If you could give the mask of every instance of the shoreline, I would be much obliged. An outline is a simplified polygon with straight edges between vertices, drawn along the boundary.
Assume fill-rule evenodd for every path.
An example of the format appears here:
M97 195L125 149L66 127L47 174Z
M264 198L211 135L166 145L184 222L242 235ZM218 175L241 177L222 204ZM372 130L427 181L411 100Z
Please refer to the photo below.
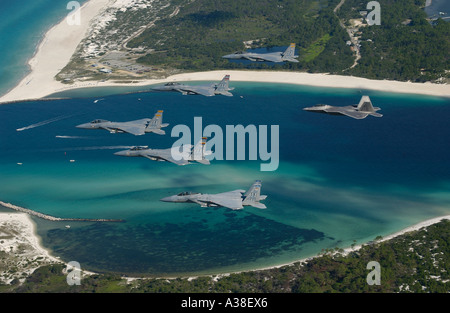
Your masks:
M80 89L86 89L108 87L143 87L170 82L190 82L211 81L218 82L226 75L230 75L230 84L238 82L274 83L331 88L358 89L405 94L412 94L450 98L450 85L446 84L422 83L403 82L388 80L372 80L365 78L350 76L332 75L324 73L310 73L298 72L239 70L216 70L212 71L187 73L177 74L164 79L138 80L131 83L121 83L97 81L80 83L70 86L60 83L53 79L52 83L47 83L43 89L40 85L37 89L24 82L28 76L18 85L12 90L0 98L0 105L20 102L35 101L54 100L55 98L44 98L56 93ZM32 72L29 76L33 76Z
M309 261L322 256L318 254L289 262L276 265L236 271L231 271L212 274L198 274L174 276L162 276L154 277L154 279L177 279L179 278L191 280L201 277L210 277L216 280L230 275L251 272L256 272L269 270L283 268L281 267L293 266L297 264L304 265ZM443 220L450 220L450 215L445 215L425 220L388 235L379 240L372 240L353 247L342 248L344 249L343 255L348 255L349 253L357 251L361 249L363 245L367 245L373 242L379 243L390 240L407 233L418 230L424 227L427 227L440 222ZM122 277L128 281L130 281L150 278L152 277ZM334 255L337 252L333 252Z
M85 37L93 20L109 7L111 0L88 0L80 7L81 24L70 26L66 21L66 17L48 30L39 44L35 53L28 63L30 71L19 83L5 94L0 96L0 104L26 101L39 100L54 93L83 88L108 87L141 87L168 82L211 81L219 81L226 75L231 75L230 82L237 81L293 84L300 85L333 88L363 89L399 93L418 94L436 96L450 97L450 84L417 83L387 80L373 80L360 77L340 75L332 75L325 73L312 73L285 71L243 70L215 70L200 72L189 72L175 75L162 79L135 80L130 83L117 83L113 81L87 81L70 85L64 84L55 80L55 76L68 64L79 45Z
M359 245L355 245L353 248L349 247L342 249L344 250L343 254L346 255L352 252L357 251L361 249L363 245L366 245L372 242L380 243L382 242L391 240L397 237L410 232L419 230L424 227L427 227L440 222L443 220L450 220L450 215L446 215L437 217L425 220L416 224L407 227L401 230L394 233L388 235L379 240L373 240ZM313 259L320 257L322 255L316 255L277 265L248 270L239 271L235 271L224 273L217 274L201 275L190 277L189 278L194 278L202 276L206 276L220 278L218 277L227 276L233 274L237 274L247 272L255 272L268 270L280 268L287 266L292 266L298 263L302 265Z
M27 62L30 72L14 87L5 94L0 97L0 103L5 102L38 99L44 97L45 92L55 87L59 84L54 78L69 62L76 50L79 44L84 38L92 21L102 10L106 8L110 0L88 0L80 7L81 25L69 25L67 22L67 16L50 28L39 43L35 52L31 59Z
M42 246L41 238L37 233L37 226L29 215L25 213L11 211L13 212L0 212L0 232L3 236L0 242L0 251L6 252L6 266L1 273L0 282L11 283L15 278L21 281L25 280L24 274L28 276L32 274L35 270L43 266L53 264L64 264L64 262L57 257L53 256L50 251ZM9 271L8 265L15 268L14 272Z

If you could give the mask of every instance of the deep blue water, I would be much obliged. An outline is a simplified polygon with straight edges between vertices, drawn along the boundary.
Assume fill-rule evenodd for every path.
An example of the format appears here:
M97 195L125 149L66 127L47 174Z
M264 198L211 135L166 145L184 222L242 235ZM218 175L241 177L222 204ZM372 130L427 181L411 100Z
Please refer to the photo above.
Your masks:
M108 218L126 219L124 224L71 223L71 229L64 228L65 224L37 221L44 245L67 261L75 260L91 270L114 271L131 274L148 274L211 273L278 264L317 254L324 248L347 247L354 241L366 242L380 235L387 235L422 220L450 213L450 155L448 117L450 113L450 99L346 89L331 89L291 85L232 82L235 97L183 96L177 93L142 93L108 96L114 89L97 90L103 100L93 103L101 97L19 103L0 106L0 174L0 200L61 217ZM210 167L198 164L181 167L171 164L144 159L119 157L112 154L125 146L146 145L155 148L169 148L177 140L169 135L173 126L183 124L193 127L195 117L203 117L203 127L216 123L224 129L226 125L280 125L280 165L276 172L260 172L260 164L264 161L212 161ZM262 180L267 210L248 208L237 212L221 208L202 208L193 204L173 204L160 202L159 198L185 191L215 193L248 188L257 178ZM150 134L137 137L126 134L111 134L105 131L76 129L76 125L99 118L117 121L123 121L151 117L159 109L164 110L164 122L170 123L165 136ZM344 105L357 104L362 94L368 94L375 105L382 108L383 118L368 117L364 120L306 112L301 109L318 103ZM59 117L64 119L19 132L17 129Z

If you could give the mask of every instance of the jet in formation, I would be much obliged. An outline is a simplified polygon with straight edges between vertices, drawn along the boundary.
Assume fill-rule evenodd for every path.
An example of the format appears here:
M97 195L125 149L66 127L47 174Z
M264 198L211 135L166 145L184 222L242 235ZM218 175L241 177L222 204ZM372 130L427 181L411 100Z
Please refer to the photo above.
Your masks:
M260 195L262 184L260 180L256 180L248 191L242 190L237 190L216 194L207 194L187 192L183 192L179 194L164 198L160 200L164 202L187 203L196 203L203 207L212 207L219 206L235 210L240 210L244 208L244 206L250 206L262 209L266 209L266 206L259 201L267 198L267 195Z
M324 113L334 115L343 115L351 117L355 119L363 119L370 115L376 117L382 117L383 115L376 112L381 109L377 107L373 107L372 103L369 96L362 96L362 97L358 105L345 106L341 107L334 106L322 104L316 105L312 107L304 108L303 110L320 113Z
M135 135L143 135L146 133L153 133L161 135L165 135L165 131L160 128L167 127L170 124L162 124L163 115L163 111L159 109L152 119L147 118L133 121L125 122L113 122L105 120L99 119L92 121L93 122L83 124L76 126L77 128L88 129L103 129L108 131L112 133L127 133Z
M231 97L233 94L229 92L235 88L229 88L229 83L230 75L226 75L220 83L216 84L216 83L208 85L189 85L173 82L168 83L162 86L152 88L152 90L157 91L174 91L182 93L184 95L198 95L209 96L222 95Z
M223 58L230 59L246 59L246 60L263 62L265 61L278 63L287 61L292 62L298 63L299 61L295 58L298 58L298 55L295 55L295 43L291 43L285 52L260 53L244 52L238 52L231 54L223 56Z
M155 161L164 161L180 165L187 165L196 162L206 165L210 165L210 161L204 157L212 154L212 152L206 150L206 142L207 138L203 137L193 148L192 145L188 144L181 146L164 149L149 149L148 146L137 146L130 149L117 152L113 154L120 156L133 157L143 157Z

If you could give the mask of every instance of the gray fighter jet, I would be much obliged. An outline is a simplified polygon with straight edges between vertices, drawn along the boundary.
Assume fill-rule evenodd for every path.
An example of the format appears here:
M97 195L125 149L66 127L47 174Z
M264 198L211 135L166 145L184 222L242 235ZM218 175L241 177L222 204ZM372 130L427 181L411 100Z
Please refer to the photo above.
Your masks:
M200 205L203 207L210 207L219 206L235 210L240 210L244 208L244 206L252 206L260 209L264 209L267 207L258 201L268 198L266 195L260 195L261 187L262 185L260 180L257 180L250 188L247 192L244 190L236 190L228 192L216 194L206 194L187 192L183 192L179 194L161 199L160 201L166 202L185 203L195 203Z
M238 52L231 54L223 56L223 58L230 59L246 59L246 60L263 62L265 61L278 63L287 61L292 62L298 63L299 61L295 58L298 58L298 55L295 55L295 43L291 43L291 44L283 54L283 52L263 53L242 52Z
M161 135L165 135L165 131L160 128L167 127L170 124L163 124L162 121L163 115L163 111L159 110L152 119L147 118L133 121L125 122L113 122L105 120L99 119L92 121L93 122L83 124L76 126L77 128L88 129L102 129L110 131L112 133L129 133L135 135L143 135L152 132Z
M197 162L208 166L211 162L204 157L213 153L210 151L206 151L206 137L203 137L192 150L192 145L188 144L178 147L174 147L166 149L149 149L148 146L137 146L130 149L113 153L116 155L130 157L144 157L156 161L165 161L180 165L186 165Z
M369 115L377 117L382 117L383 115L375 112L381 109L377 107L373 107L372 103L369 96L362 96L362 97L358 105L347 106L339 107L321 104L312 107L304 108L303 110L320 113L325 113L333 115L343 115L351 117L355 119L364 119Z
M179 83L173 82L168 83L162 86L152 88L152 90L157 91L174 91L182 93L184 95L201 95L211 97L209 96L222 95L231 97L233 94L229 92L235 88L229 88L229 83L230 75L226 75L219 84L201 85L187 85Z

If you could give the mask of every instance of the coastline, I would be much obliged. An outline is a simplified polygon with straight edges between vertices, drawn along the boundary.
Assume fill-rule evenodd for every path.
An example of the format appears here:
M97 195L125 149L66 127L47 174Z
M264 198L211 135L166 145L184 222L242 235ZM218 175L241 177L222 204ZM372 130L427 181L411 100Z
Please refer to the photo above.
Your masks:
M68 64L78 45L85 36L89 28L91 21L106 7L110 0L88 0L81 6L80 11L81 21L80 25L69 25L66 20L66 17L48 30L39 44L34 56L28 62L30 69L30 73L24 78L13 88L0 98L0 102L12 102L23 100L38 99L45 96L46 91L56 88L60 88L59 83L54 78L59 72L63 68Z
M450 97L450 84L419 83L403 82L387 80L372 80L364 78L352 76L329 75L325 73L317 74L298 72L245 71L238 71L214 70L216 71L186 73L174 75L164 79L158 79L137 81L130 83L98 82L88 82L80 83L69 86L60 83L55 80L49 81L43 86L31 86L25 80L8 93L0 98L0 105L10 103L26 101L36 101L55 93L78 89L101 87L143 87L171 82L219 81L226 75L230 75L230 83L239 82L276 83L331 88L360 89L387 92L446 97ZM33 78L39 76L32 73L26 78Z
M450 215L446 215L425 220L416 224L409 226L401 230L386 236L381 239L375 241L378 243L391 240L397 237L405 234L410 232L418 230L424 227L427 227L440 222L443 220L450 220ZM271 266L250 270L226 273L214 275L206 275L208 276L219 277L237 273L248 272L262 271L266 270L275 269L287 266L292 266L298 263L306 263L311 260L321 256L319 255L313 256L278 265ZM344 248L344 255L360 250L362 246L370 243L368 242L352 247Z
M269 83L281 83L333 88L347 88L373 90L398 93L420 94L424 95L450 97L450 85L446 84L404 82L388 80L372 80L354 76L332 75L325 73L315 73L280 71L230 70L215 70L203 72L182 73L162 79L136 80L130 83L117 83L113 81L88 81L71 85L64 84L55 80L55 76L69 63L80 42L85 38L92 21L106 9L112 0L87 0L80 9L81 19L80 25L69 25L65 18L51 28L45 35L33 57L28 62L31 72L13 88L0 97L0 104L23 101L38 100L55 93L82 88L107 87L139 87L169 82L182 81L186 82L193 81L219 81L226 75L231 75L230 82L239 81Z
M230 83L239 82L276 83L331 88L361 89L397 93L412 94L445 97L450 97L450 85L446 84L420 83L403 82L388 80L372 80L365 78L352 76L330 75L325 73L317 74L298 72L243 71L236 71L217 70L213 71L188 73L178 74L162 79L143 80L125 84L121 83L107 82L90 82L80 83L69 86L60 83L53 79L44 86L33 87L26 83L25 80L8 93L0 98L0 105L3 104L27 101L36 101L55 93L78 89L102 87L143 87L170 82L219 81L226 75L230 75ZM31 74L26 78L30 76L35 77L35 75Z
M0 212L0 239L0 251L5 251L12 259L6 262L7 269L3 269L3 274L1 275L0 282L10 283L14 279L24 280L24 274L28 276L34 272L38 268L45 265L63 263L60 259L51 255L50 252L41 245L41 240L37 233L36 225L29 215L25 213L11 212ZM14 267L14 271L8 271L8 266Z

